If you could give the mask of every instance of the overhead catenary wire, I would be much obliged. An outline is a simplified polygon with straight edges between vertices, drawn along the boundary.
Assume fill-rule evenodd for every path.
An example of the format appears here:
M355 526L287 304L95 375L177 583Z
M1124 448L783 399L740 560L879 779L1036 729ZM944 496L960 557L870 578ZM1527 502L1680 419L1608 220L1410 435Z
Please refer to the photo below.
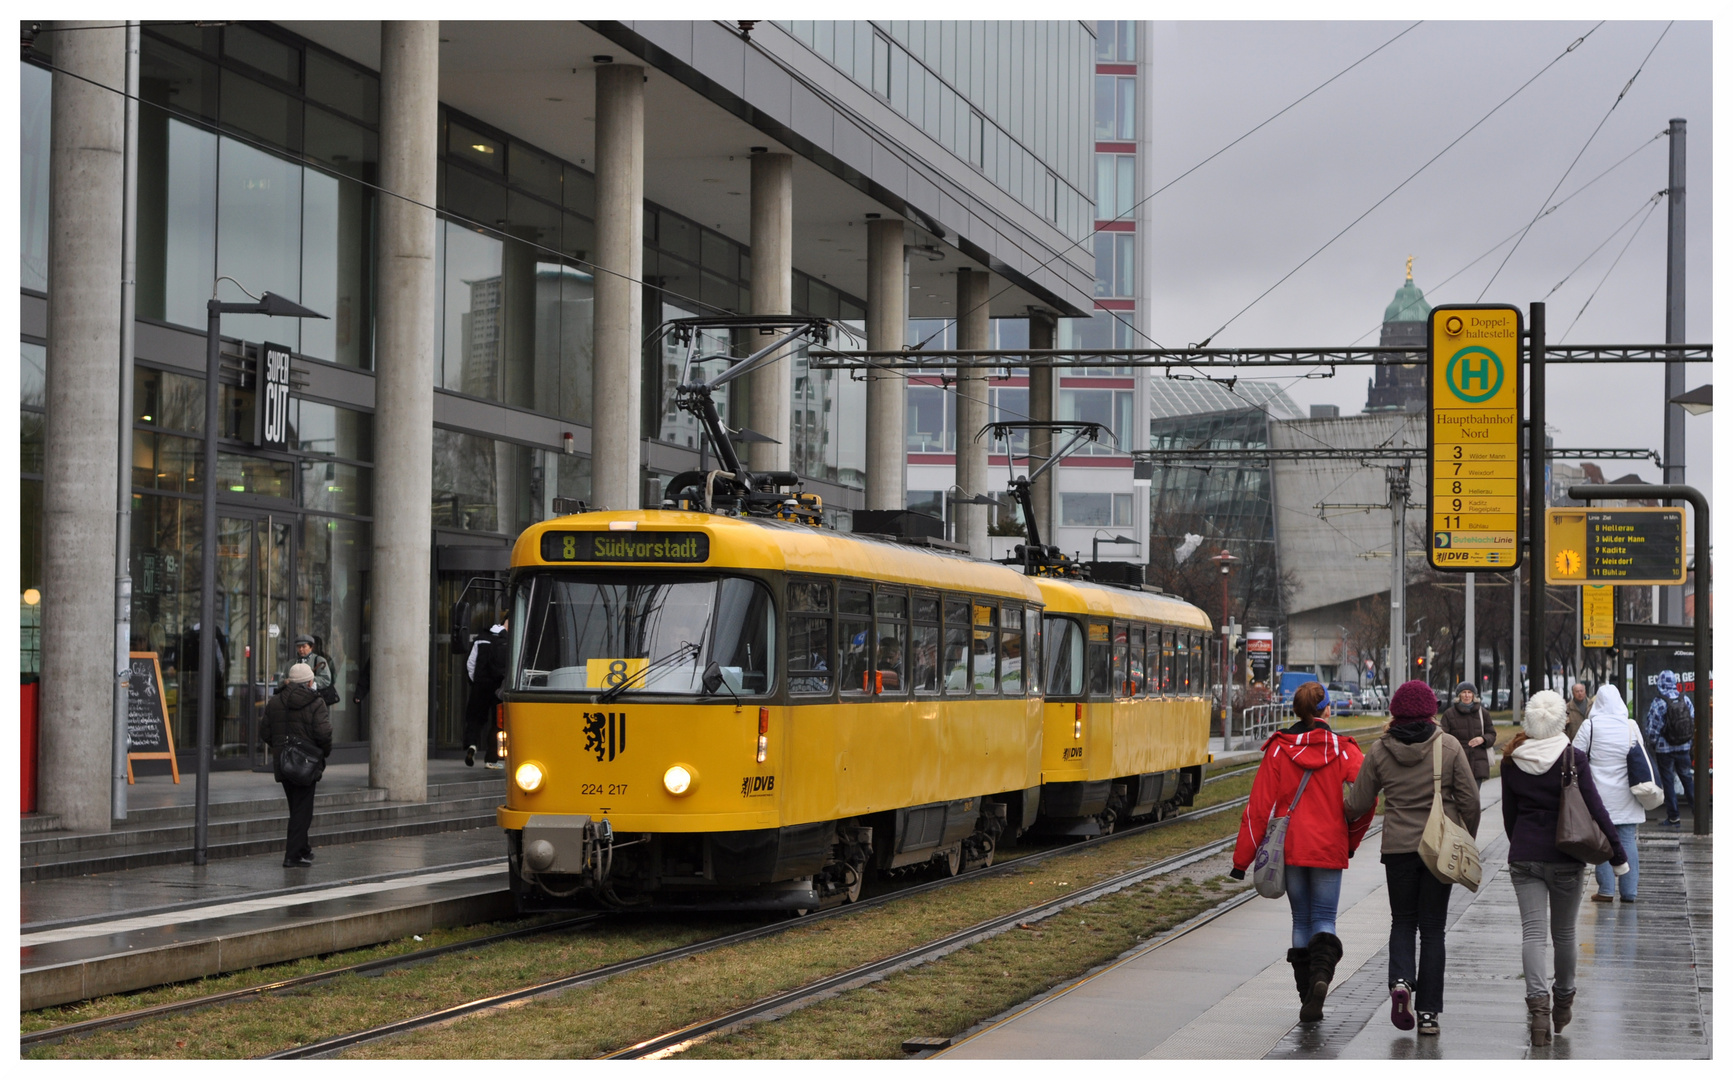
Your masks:
M1634 220L1647 209L1651 210L1667 192L1664 190L1651 196L1628 217L1610 234L1550 289L1541 299L1546 300L1568 282L1574 274L1610 243Z
M1456 146L1559 62L1578 48L1605 23L1604 19L1575 39L1562 51L1449 143L1299 263L1233 315L1200 343L1200 347L1228 328L1235 321L1292 277Z
M1659 196L1650 202L1647 213L1632 234L1620 252L1584 303L1582 307L1559 339L1562 343L1586 311L1600 290L1637 237L1660 202Z
M1549 202L1561 186L1630 90L1659 45L1674 23L1670 21L1618 94L1613 102L1548 194L1541 202L1541 207L1523 229L1516 242L1507 253L1477 297L1476 303L1482 299L1526 238L1528 232L1544 213Z

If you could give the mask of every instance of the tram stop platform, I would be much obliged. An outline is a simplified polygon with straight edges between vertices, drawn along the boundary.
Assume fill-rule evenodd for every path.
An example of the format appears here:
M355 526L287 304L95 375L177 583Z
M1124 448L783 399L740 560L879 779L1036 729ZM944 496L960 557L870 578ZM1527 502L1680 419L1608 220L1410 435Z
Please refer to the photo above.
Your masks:
M1320 1024L1300 1025L1291 969L1284 959L1291 927L1287 902L1251 897L1134 949L1115 962L980 1025L934 1055L954 1059L1522 1059L1692 1059L1712 1056L1712 842L1692 835L1688 810L1681 827L1664 827L1659 810L1639 830L1640 885L1637 904L1590 902L1595 882L1589 873L1579 919L1578 993L1572 1022L1548 1047L1530 1048L1522 973L1520 919L1506 864L1509 841L1503 834L1497 779L1482 788L1484 810L1479 835L1485 877L1478 894L1454 888L1447 937L1446 989L1440 1037L1420 1038L1391 1025L1387 984L1389 912L1377 836L1369 837L1344 876L1337 928L1346 950Z
M192 865L193 784L145 777L129 791L129 821L109 833L26 832L21 836L21 1009L32 1009L388 941L442 927L508 917L514 912L506 881L504 845L493 815L504 796L504 774L437 758L428 762L428 802L394 803L367 785L367 765L330 765L319 786L311 835L316 864L307 870L282 867L287 821L286 799L268 773L212 773L206 866Z

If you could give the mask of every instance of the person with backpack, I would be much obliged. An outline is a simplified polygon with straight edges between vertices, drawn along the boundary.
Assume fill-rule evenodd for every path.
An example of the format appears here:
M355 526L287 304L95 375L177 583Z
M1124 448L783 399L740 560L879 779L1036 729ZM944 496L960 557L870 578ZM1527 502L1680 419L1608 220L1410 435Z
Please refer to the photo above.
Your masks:
M1680 826L1679 801L1674 781L1676 774L1685 794L1684 804L1694 810L1694 774L1691 759L1696 727L1694 705L1690 698L1679 691L1677 674L1670 670L1662 670L1656 677L1657 696L1651 703L1645 718L1644 733L1651 747L1658 780L1664 792L1667 826Z
M474 766L478 747L484 748L485 768L497 770L505 767L499 759L494 719L499 702L498 691L505 681L509 646L509 616L492 626L487 634L478 637L472 646L467 661L466 668L470 682L470 691L466 702L464 736L466 766Z
M272 755L274 777L284 788L289 810L288 828L283 866L289 868L310 868L314 863L309 838L317 782L332 748L332 731L327 704L316 688L316 677L307 663L296 663L289 668L285 689L267 701L264 714L265 739ZM310 781L289 776L290 763L287 752L293 749L299 756L316 758Z
M1611 903L1615 896L1615 881L1620 901L1636 904L1639 879L1639 857L1636 834L1638 826L1646 820L1646 811L1632 790L1628 752L1634 747L1641 747L1642 739L1615 686L1608 684L1598 689L1587 718L1573 739L1573 746L1586 754L1595 785L1628 859L1629 872L1617 877L1610 862L1601 862L1594 867L1598 890L1590 897L1594 902Z
M1400 1030L1416 1029L1419 1036L1439 1036L1438 1013L1442 1011L1445 967L1445 927L1452 885L1428 869L1419 851L1434 799L1435 769L1445 816L1472 835L1477 831L1481 813L1479 791L1467 754L1456 738L1443 731L1435 721L1439 701L1429 684L1413 679L1401 685L1390 700L1391 722L1385 734L1370 747L1345 801L1345 812L1351 820L1374 809L1380 792L1384 797L1384 821L1381 847L1391 914L1388 978L1392 1023Z
M1501 771L1503 820L1508 841L1509 876L1517 898L1523 934L1522 961L1532 1046L1544 1046L1570 1022L1576 989L1577 921L1581 901L1584 861L1560 850L1560 818L1566 784L1572 777L1595 825L1610 845L1612 870L1621 877L1628 872L1626 851L1599 794L1587 754L1571 746L1565 732L1567 720L1564 700L1553 690L1541 690L1528 700L1522 718L1522 732L1505 747ZM1553 979L1550 995L1546 975L1546 956L1549 934L1553 950Z
M1270 736L1242 819L1230 877L1243 879L1273 818L1288 816L1284 850L1284 881L1292 919L1291 947L1286 951L1302 1004L1299 1020L1314 1023L1322 1019L1324 1002L1344 950L1335 930L1342 874L1372 821L1370 808L1351 823L1343 812L1342 790L1358 776L1363 756L1355 739L1334 733L1328 724L1331 714L1325 687L1314 681L1297 688L1292 704L1297 723Z

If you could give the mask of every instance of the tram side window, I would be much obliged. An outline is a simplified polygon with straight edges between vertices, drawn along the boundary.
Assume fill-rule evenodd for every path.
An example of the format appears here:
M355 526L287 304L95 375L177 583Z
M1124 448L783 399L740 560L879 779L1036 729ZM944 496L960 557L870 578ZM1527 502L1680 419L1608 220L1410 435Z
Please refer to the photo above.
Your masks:
M1121 698L1127 696L1128 682L1128 630L1124 623L1114 623L1113 628L1112 650L1113 666L1112 697Z
M1180 696L1189 697L1193 694L1191 655L1191 644L1193 636L1187 632L1180 632L1176 649L1176 660L1178 668L1177 690Z
M998 694L996 626L998 622L998 610L995 605L977 602L972 605L972 640L971 644L973 689L976 694Z
M1046 662L1045 688L1048 696L1062 699L1082 697L1084 685L1084 639L1078 624L1069 619L1055 616L1046 616L1043 621L1043 645Z
M795 694L827 695L832 691L834 668L830 583L822 581L793 581L788 585L790 690Z
M942 661L944 673L945 694L967 696L970 692L969 668L970 646L970 606L967 600L947 597L944 602L944 632Z
M1019 606L1006 606L1001 609L1001 628L999 642L999 672L1001 693L1020 696L1024 693L1024 654L1023 609Z
M1130 628L1129 671L1128 677L1127 696L1134 697L1147 696L1148 690L1145 661L1146 628L1139 625L1135 625Z
M890 695L907 694L906 682L909 635L908 617L909 611L909 596L904 590L890 590L881 588L876 595L877 626L875 631L876 646L872 692Z
M1025 691L1029 695L1039 696L1044 694L1042 676L1044 671L1043 658L1043 623L1042 612L1035 608L1028 608L1025 614L1025 645L1024 668L1027 673Z
M939 625L940 615L940 600L935 596L924 596L916 594L913 601L914 624L911 629L911 647L909 655L910 687L916 694L937 694L940 682L941 634Z
M1112 683L1110 628L1108 623L1092 623L1088 624L1087 660L1088 690L1090 697L1102 697L1110 695Z
M872 596L868 589L844 586L838 589L840 669L840 685L843 693L857 695L867 692L867 675L871 664L873 643Z

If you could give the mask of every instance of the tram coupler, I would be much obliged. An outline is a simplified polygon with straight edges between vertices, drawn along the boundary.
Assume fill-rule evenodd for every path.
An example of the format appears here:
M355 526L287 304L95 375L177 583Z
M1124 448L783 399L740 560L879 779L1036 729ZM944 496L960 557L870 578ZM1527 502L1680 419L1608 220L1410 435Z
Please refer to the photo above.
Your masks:
M522 838L523 866L527 876L546 874L576 875L596 880L604 879L611 864L615 836L608 819L593 819L586 815L532 815L524 826Z

